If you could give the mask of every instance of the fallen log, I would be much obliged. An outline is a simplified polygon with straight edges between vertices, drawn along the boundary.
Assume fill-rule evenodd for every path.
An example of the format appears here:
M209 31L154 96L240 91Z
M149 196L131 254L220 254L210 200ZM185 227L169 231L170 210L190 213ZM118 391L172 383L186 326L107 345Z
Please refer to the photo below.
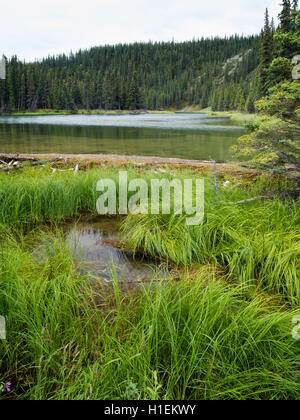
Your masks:
M260 200L272 199L275 196L271 195L268 195L264 196L260 196L249 199L244 200L236 202L222 202L222 204L227 205L239 205L248 203Z
M4 167L0 168L0 170L5 171L3 172L8 172L15 169L19 169L30 166L30 167L41 166L47 163L53 163L58 162L63 160L63 158L52 158L54 159L42 160L31 162L27 166L26 164L20 165L18 161L14 162L15 161L11 161Z
M18 160L19 161L31 161L33 162L37 160L37 159L33 157L25 156L18 154L0 154L0 160L5 162L5 163L9 162L13 160L14 161Z
M22 168L22 166L18 166L14 165L15 166L7 166L3 168L0 168L0 170L5 171L3 172L8 172L12 170L17 170Z
M36 161L29 164L29 166L33 167L36 166L43 165L49 163L53 163L58 162L64 160L63 158L52 158L54 159L42 160Z

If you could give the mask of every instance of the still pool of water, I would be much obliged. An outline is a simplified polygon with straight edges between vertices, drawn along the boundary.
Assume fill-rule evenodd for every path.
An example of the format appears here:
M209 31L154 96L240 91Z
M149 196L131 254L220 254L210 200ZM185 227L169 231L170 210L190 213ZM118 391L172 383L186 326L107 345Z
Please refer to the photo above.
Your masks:
M112 281L115 275L120 282L133 285L166 279L168 277L166 267L147 260L135 257L133 253L122 250L119 232L119 221L115 219L103 217L98 217L75 223L66 224L62 226L66 242L73 255L74 262L77 266L80 273L94 277L108 283ZM49 244L51 248L51 241L46 240L34 247L34 253L39 259L43 259L43 255L49 252Z
M245 133L243 126L238 126L228 118L209 116L205 114L144 114L140 115L91 115L0 117L0 153L31 153L110 154L170 157L203 160L213 159L220 162L229 160L233 157L230 149L241 135Z

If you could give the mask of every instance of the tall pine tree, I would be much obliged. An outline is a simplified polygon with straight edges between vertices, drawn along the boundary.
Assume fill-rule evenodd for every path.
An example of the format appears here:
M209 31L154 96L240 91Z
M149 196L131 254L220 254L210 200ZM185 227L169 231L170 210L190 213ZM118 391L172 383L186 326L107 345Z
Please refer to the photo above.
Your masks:
M260 61L259 70L259 91L261 96L265 96L267 93L269 88L269 84L268 69L272 61L273 55L273 35L272 30L269 19L269 14L268 9L266 9L265 18L265 22L264 29L262 34L261 47Z
M281 13L279 14L280 24L280 30L284 33L288 33L291 29L291 22L292 24L291 15L291 10L292 12L291 4L290 0L283 0L282 7L283 7Z

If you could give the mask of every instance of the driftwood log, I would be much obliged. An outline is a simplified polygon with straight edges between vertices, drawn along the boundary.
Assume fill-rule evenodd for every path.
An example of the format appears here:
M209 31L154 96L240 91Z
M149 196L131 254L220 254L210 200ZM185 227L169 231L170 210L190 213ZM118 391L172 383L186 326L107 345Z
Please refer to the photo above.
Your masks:
M23 155L17 154L0 154L0 161L6 162L15 161L33 161L31 162L37 161L37 159L33 157L21 156Z
M63 160L63 158L53 158L55 159L42 160L36 161L29 164L29 166L36 166L43 165L49 163L53 163L58 162Z
M33 158L29 157L27 158L23 158L18 155L2 155L4 154L0 155L0 160L4 166L5 167L0 167L0 170L6 172L23 168L26 166L31 166L31 167L43 165L47 163L54 163L63 160L63 158L56 158L45 160L37 160ZM22 160L24 162L29 161L29 164L21 164L18 162ZM9 163L5 162L8 161Z
M236 202L222 202L222 204L227 205L240 205L245 204L256 201L261 200L272 199L273 197L273 195L267 195L265 196L261 196L255 197L248 199Z

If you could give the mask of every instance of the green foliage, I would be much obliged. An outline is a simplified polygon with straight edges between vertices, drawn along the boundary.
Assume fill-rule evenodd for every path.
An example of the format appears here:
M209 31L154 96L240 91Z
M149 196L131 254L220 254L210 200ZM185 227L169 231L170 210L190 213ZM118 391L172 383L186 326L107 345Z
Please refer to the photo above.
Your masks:
M274 37L278 47L281 56L291 59L296 55L298 55L300 50L300 25L299 21L300 19L300 15L298 11L297 27L296 31L285 33L278 32Z
M72 263L72 256L61 239L49 237L53 252L37 261L31 253L7 235L1 240L0 268L0 301L2 313L6 314L9 340L0 341L1 374L12 383L11 393L0 395L0 399L11 398L21 400L121 400L127 399L150 400L200 400L299 399L299 376L297 369L300 354L299 343L291 336L292 320L297 313L259 293L254 297L237 287L231 287L211 276L199 273L194 280L184 279L180 282L145 286L135 293L123 292L117 278L109 292L100 281L78 276Z
M277 57L279 58L274 59L269 67L266 72L268 78L270 81L271 79L273 84L278 84L286 79L287 81L291 79L292 69L293 69L293 65L289 59L281 57Z
M282 119L286 121L290 121L299 122L298 113L300 106L300 84L296 81L292 82L284 82L276 86L270 90L271 95L257 102L256 106L258 110L262 113L266 115L275 116Z
M256 121L255 125L251 134L244 136L240 138L238 147L234 147L238 157L247 157L250 163L254 165L282 173L289 174L294 178L298 189L300 189L300 84L297 82L285 82L272 89L270 97L264 98L256 104L257 108L264 116Z

